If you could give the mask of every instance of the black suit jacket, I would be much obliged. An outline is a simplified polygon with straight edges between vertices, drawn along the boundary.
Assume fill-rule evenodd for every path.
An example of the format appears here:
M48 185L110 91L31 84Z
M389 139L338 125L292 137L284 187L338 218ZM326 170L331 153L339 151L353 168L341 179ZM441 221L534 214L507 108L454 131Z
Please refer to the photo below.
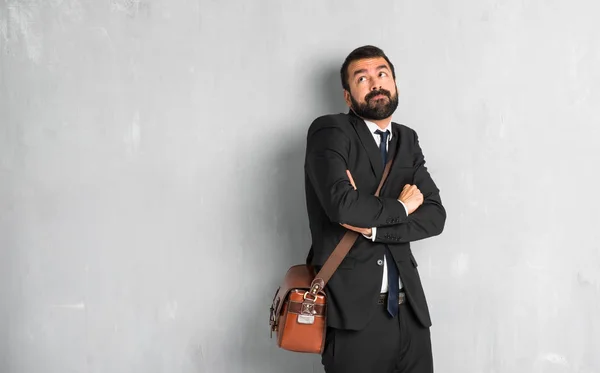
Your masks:
M394 157L392 169L378 197L373 196L384 172L380 152L368 128L362 119L350 113L324 116L316 119L308 130L305 164L305 188L307 208L312 239L312 248L306 261L320 269L347 230L339 224L344 223L359 227L378 227L375 243L361 235L325 288L328 298L328 325L337 328L359 330L366 326L376 308L381 286L383 267L377 262L384 257L385 244L389 247L398 267L408 300L422 325L428 327L432 324L417 268L417 263L410 249L410 242L441 234L445 223L446 213L441 201L438 189L427 170L416 132L403 125L392 123L393 136L388 147L388 157ZM404 184L416 184L423 194L424 202L416 211L408 216L403 206L397 201ZM346 174L348 168L352 174L358 190L353 189Z

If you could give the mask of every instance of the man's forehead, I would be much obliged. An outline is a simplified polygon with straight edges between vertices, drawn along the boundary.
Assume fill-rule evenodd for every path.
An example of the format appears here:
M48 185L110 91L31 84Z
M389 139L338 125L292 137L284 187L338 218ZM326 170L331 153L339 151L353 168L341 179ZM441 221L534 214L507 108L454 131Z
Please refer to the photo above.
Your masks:
M356 71L365 69L369 70L370 69L378 69L382 66L385 66L388 70L390 68L386 60L382 57L378 57L374 58L371 58L356 60L351 63L348 68L350 74L352 74Z

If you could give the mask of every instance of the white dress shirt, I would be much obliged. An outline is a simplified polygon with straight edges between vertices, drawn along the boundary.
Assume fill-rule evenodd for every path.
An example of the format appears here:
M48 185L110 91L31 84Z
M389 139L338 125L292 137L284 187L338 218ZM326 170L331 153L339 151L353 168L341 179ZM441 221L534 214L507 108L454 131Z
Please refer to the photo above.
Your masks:
M379 148L381 141L381 136L375 132L378 130L385 132L387 130L389 131L389 135L387 139L386 150L392 137L392 127L390 122L386 128L382 129L376 124L370 121L364 120L375 141L378 148ZM381 293L388 293L388 275L387 262L384 254L383 261L383 272L381 289ZM363 235L367 238L375 242L377 228L372 226L372 232L371 236ZM403 289L403 285L400 277L398 278L399 284L399 289ZM403 206L408 214L406 207L400 200L398 200Z

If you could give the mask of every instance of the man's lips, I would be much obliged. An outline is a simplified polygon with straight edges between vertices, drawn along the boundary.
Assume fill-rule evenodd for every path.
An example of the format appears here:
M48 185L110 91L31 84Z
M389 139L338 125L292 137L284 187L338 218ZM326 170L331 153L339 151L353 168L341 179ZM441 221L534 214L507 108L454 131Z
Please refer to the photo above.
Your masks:
M370 99L371 100L377 100L385 98L387 98L387 96L382 94L379 94L375 96Z

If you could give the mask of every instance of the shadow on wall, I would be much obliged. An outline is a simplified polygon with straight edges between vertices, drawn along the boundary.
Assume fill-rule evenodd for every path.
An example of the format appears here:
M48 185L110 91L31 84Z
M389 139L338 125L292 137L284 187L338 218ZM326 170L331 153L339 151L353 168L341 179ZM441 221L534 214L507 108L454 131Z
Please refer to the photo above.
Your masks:
M275 170L268 174L273 176L259 182L265 184L251 190L263 191L257 199L268 201L272 205L256 216L255 226L271 227L269 242L263 254L262 261L269 261L264 266L253 268L254 273L263 277L264 287L260 291L259 297L248 298L247 310L239 324L245 326L240 332L242 341L254 341L260 348L250 348L256 355L248 354L239 371L256 372L322 372L321 360L319 355L294 353L277 348L275 337L270 340L268 330L268 312L275 290L280 284L287 268L291 265L304 263L311 244L311 240L306 210L304 164L307 131L313 120L322 115L345 112L347 108L344 102L339 76L339 61L325 61L318 66L314 66L315 72L307 75L318 79L307 83L316 89L300 87L309 93L307 102L303 102L302 107L294 106L294 97L289 98L289 116L272 118L273 124L285 121L293 121L292 130L280 147L274 148L268 159L267 170Z
M308 75L318 77L318 81L307 83L317 89L307 89L313 99L303 106L302 114L295 116L292 120L298 124L293 128L297 129L282 148L276 150L273 156L274 167L280 172L272 197L276 208L276 215L280 218L277 223L278 231L284 233L279 239L283 239L277 247L285 248L285 262L300 264L304 263L310 247L311 241L306 210L304 165L306 145L306 136L309 126L317 117L328 114L334 114L347 111L347 107L344 101L339 75L339 66L337 61L328 61L322 65L315 66L316 72Z
M280 172L272 196L274 202L273 206L278 210L274 212L280 218L277 222L277 231L283 234L278 236L276 247L285 249L284 263L292 263L297 264L304 263L310 247L311 241L306 210L304 164L306 145L306 136L309 126L317 117L328 114L334 114L347 111L347 107L344 101L339 75L339 62L328 61L320 66L315 66L316 73L308 75L319 77L317 81L308 83L318 89L307 89L314 100L303 106L303 113L292 120L299 123L293 127L297 129L281 149L277 149L272 158L275 168ZM281 271L287 270L281 267Z
M312 99L304 106L305 110L298 118L297 131L290 142L286 143L286 147L272 156L276 166L283 174L279 181L273 197L277 203L273 205L279 210L275 213L281 218L278 222L278 229L286 233L275 243L275 247L285 250L281 265L286 267L271 269L275 272L277 283L273 290L279 285L288 264L304 264L310 248L311 240L306 209L304 164L306 145L306 135L309 127L313 120L322 115L333 114L346 111L347 107L344 101L339 75L340 61L331 60L314 67L317 71L307 76L319 77L317 81L311 81L307 83L317 89L306 89ZM278 349L274 339L269 341L273 352L270 356L270 372L323 372L320 355L295 353ZM264 315L264 304L260 304L262 323ZM269 306L274 294L269 292Z
M272 203L272 209L267 209L267 216L261 217L271 224L272 215L277 216L276 226L273 230L277 232L273 248L282 251L275 253L266 253L271 257L281 257L281 264L297 264L304 263L310 247L311 241L306 210L304 164L306 144L306 136L309 126L317 117L328 114L334 114L347 111L347 107L344 101L339 75L339 61L327 61L322 64L314 67L316 71L307 75L318 79L307 83L313 88L305 88L309 93L310 101L302 103L301 108L291 106L296 105L293 97L289 103L291 116L284 118L274 118L274 122L293 121L296 125L281 147L274 149L269 161L271 169L277 170L274 174L274 179L261 181L271 184L262 189L270 191L268 198ZM272 269L283 272L288 267Z

